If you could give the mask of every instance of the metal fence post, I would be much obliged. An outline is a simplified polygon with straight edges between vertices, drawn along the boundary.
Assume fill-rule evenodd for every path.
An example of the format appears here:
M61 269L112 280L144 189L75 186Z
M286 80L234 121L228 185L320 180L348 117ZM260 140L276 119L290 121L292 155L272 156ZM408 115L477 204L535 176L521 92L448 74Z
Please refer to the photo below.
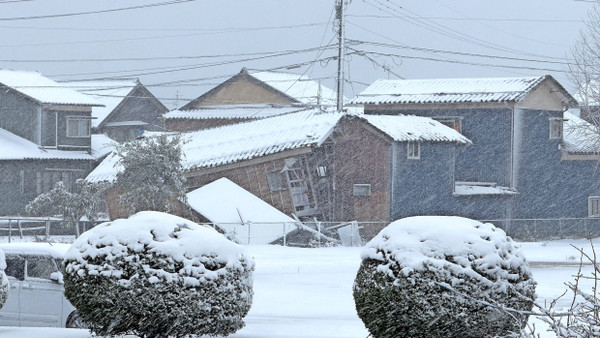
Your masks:
M8 238L8 242L11 243L12 229L12 225L11 221L13 220L9 219L8 222L9 220L8 224L9 228L8 235L9 233Z
M23 234L21 222L21 217L19 216L17 222L19 234L20 239L23 239Z
M48 241L50 234L50 223L49 218L48 218L45 223L45 240Z
M283 245L284 247L287 246L287 242L286 244L287 238L286 238L287 236L286 227L287 223L285 222L281 223L283 224Z

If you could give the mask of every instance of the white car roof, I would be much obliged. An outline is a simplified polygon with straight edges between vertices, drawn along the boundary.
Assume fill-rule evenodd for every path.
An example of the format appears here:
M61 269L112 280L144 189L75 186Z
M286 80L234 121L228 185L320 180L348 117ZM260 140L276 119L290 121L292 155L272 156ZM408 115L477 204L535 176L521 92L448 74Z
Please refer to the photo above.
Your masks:
M0 243L0 249L4 251L5 255L33 255L37 256L42 255L49 255L55 258L60 259L64 259L65 253L69 248L71 244L55 243L21 242L15 243Z

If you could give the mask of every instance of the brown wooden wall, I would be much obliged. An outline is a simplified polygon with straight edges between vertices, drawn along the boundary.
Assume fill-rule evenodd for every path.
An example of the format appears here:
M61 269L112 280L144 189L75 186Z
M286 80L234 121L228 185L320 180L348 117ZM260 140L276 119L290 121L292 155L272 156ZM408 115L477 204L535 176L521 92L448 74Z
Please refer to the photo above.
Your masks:
M337 221L381 221L386 222L390 221L391 157L391 142L376 131L367 129L368 127L357 118L344 118L336 128L334 136L334 158L333 162L334 178L334 216ZM353 184L371 184L371 196L353 196Z
M216 172L204 174L200 171L192 173L188 178L187 184L191 190L201 187L218 179L224 177L230 180L255 195L284 213L290 216L294 211L292 201L288 189L271 193L267 177L267 172L275 170L280 170L285 166L283 158L278 160L268 161Z

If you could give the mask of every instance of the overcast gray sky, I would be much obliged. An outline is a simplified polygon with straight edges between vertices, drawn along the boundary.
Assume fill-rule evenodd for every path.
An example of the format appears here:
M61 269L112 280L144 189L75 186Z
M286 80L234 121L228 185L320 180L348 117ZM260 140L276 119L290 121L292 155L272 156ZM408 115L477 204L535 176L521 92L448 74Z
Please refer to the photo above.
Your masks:
M336 72L336 32L333 26L335 0L186 0L122 0L118 1L28 0L0 0L0 68L36 70L55 80L74 80L113 77L137 77L170 108L195 98L245 67L264 70L275 69L312 76L334 89ZM346 37L350 41L346 63L347 74L346 93L350 98L378 78L496 77L552 74L568 89L573 88L565 75L567 53L578 38L588 11L595 1L557 0L354 0L347 6Z

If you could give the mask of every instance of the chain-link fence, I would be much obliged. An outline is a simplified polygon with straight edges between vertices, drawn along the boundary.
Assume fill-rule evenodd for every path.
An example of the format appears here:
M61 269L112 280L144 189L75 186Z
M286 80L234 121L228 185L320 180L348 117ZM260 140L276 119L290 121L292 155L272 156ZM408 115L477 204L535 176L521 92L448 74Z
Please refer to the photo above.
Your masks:
M69 224L61 218L49 217L29 217L15 216L13 217L0 217L0 237L6 242L11 242L15 240L23 240L48 241L53 238L55 239L59 236L71 237L73 238L79 233L81 233L101 222L95 222L81 221L77 223L78 231L74 226Z
M202 223L223 233L229 238L241 244L276 244L286 246L315 247L338 246L358 246L362 245L371 239L390 222L322 222L314 221L287 222ZM508 235L515 239L525 241L546 240L568 238L585 238L600 237L600 218L557 218L553 219L507 219L485 220L481 222L489 222L505 230ZM61 218L45 217L16 217L0 217L0 239L7 243L16 240L37 240L42 241L55 240L60 236L72 238L101 222L93 222L81 221L77 224L79 232Z

